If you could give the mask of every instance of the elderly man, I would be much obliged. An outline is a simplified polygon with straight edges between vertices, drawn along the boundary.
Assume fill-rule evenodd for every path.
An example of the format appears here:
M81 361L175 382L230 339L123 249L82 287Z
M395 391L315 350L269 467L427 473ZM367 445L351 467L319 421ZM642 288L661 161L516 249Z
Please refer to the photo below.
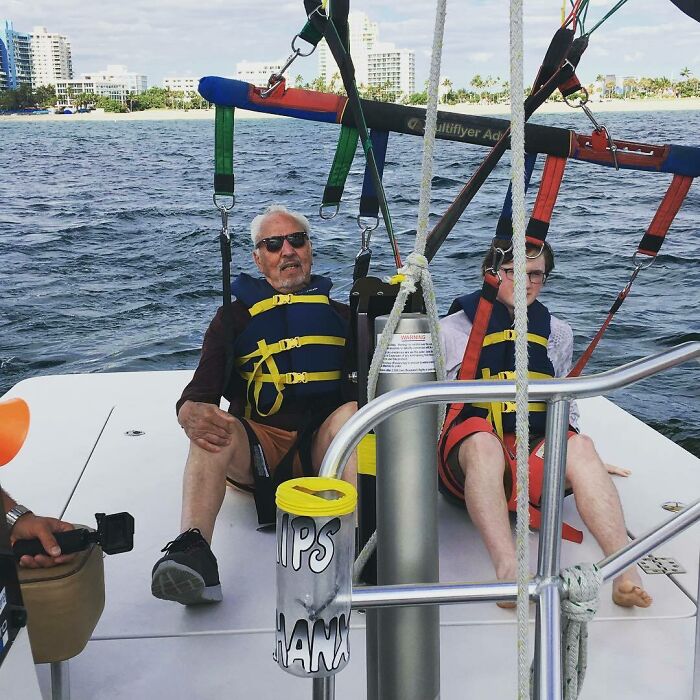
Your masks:
M223 307L218 310L205 335L201 357L193 378L177 404L178 421L191 442L184 473L181 534L164 548L165 555L155 564L152 575L152 595L186 605L220 601L222 597L216 559L210 548L215 521L223 500L227 482L254 493L260 524L274 522L274 492L278 484L291 477L317 473L331 440L357 408L356 402L344 402L342 374L348 307L329 299L331 280L312 274L312 249L307 218L275 204L251 222L252 257L263 278L240 274L231 285L235 297L229 316ZM350 481L355 480L355 465L352 459L343 476ZM222 395L230 401L228 412L218 408Z
M514 492L515 472L514 447L515 413L503 412L503 403L465 405L456 420L443 433L440 448L440 476L443 489L464 501L472 520L480 531L499 580L515 580L516 555L508 514L515 505ZM626 545L628 541L620 500L608 472L626 475L626 471L603 463L591 439L571 429L568 437L566 471L567 484L573 492L579 513L606 556ZM554 265L552 248L546 243L542 250L529 245L526 267L526 290L528 309L529 375L538 378L566 376L571 366L573 347L573 332L569 325L551 314L537 299ZM514 312L513 253L507 253L499 271L501 281L482 349L476 376L496 378L514 375L514 337L507 331L513 327ZM470 333L479 296L477 292L455 299L450 314L440 322L449 379L456 378ZM622 606L648 607L653 600L644 589L636 569L630 568L614 580L612 595L614 602ZM533 482L541 482L542 450L546 405L530 404L531 458L531 502ZM493 259L493 251L489 250L482 266L483 274ZM577 410L573 404L570 420L572 428L576 428ZM533 474L533 466L539 467L539 474Z

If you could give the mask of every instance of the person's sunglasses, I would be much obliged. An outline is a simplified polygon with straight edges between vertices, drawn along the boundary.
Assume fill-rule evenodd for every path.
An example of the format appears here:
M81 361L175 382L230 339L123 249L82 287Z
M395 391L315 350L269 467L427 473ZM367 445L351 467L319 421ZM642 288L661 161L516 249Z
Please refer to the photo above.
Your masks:
M301 231L303 232L295 232L285 235L273 236L262 239L255 244L255 248L257 249L264 245L268 252L277 252L282 249L285 240L289 242L292 247L296 249L303 247L308 239L308 233Z

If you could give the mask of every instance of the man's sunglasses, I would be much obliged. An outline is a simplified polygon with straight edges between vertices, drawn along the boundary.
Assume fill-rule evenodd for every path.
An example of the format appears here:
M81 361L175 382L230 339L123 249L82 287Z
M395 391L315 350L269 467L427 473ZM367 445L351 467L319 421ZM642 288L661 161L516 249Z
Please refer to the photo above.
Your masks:
M285 240L290 243L291 246L296 249L303 247L308 239L308 233L301 231L303 232L295 232L285 235L267 237L262 239L255 244L255 248L257 249L264 245L268 252L277 252L282 249Z

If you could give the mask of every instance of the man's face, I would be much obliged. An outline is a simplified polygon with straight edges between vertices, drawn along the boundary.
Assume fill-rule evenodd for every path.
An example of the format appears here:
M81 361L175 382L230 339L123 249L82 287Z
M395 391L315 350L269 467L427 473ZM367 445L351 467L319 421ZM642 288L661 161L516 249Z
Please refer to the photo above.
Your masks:
M253 258L257 267L271 286L278 291L286 293L298 291L309 284L312 264L312 249L310 240L306 240L302 248L295 248L285 239L282 248L275 252L269 252L264 244L253 251ZM266 218L256 242L274 236L284 236L301 230L300 226L295 220L285 213L273 213Z
M528 306L537 298L544 284L545 258L543 254L533 259L527 259L526 266L526 297ZM513 275L513 260L508 263L504 263L500 270L501 282L498 293L497 298L500 302L507 306L512 313L515 304L514 297L514 282L511 278Z

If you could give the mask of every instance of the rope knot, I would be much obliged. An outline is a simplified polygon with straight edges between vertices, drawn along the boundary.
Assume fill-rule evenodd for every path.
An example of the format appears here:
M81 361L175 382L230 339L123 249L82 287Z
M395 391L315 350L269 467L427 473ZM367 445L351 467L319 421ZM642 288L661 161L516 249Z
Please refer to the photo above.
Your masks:
M599 593L602 582L602 577L598 568L595 564L579 564L563 570L561 574L564 584L568 590L568 599L562 600L562 613L572 621L583 623L592 621L597 611L599 599Z
M411 293L416 292L416 285L428 270L429 262L425 256L415 251L409 254L403 267L398 272L404 276L403 286Z

